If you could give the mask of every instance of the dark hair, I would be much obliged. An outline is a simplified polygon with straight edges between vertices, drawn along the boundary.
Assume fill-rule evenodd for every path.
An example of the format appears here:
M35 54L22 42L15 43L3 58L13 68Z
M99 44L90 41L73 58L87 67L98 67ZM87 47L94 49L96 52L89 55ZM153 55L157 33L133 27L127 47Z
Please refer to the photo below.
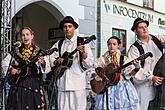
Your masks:
M35 34L34 33L30 27L23 27L22 29L21 27L20 34L22 34L22 30L26 29L30 31L31 35Z
M118 43L118 45L122 43L121 42L119 38L115 36L110 37L107 41L107 45L108 44L110 39L116 39Z

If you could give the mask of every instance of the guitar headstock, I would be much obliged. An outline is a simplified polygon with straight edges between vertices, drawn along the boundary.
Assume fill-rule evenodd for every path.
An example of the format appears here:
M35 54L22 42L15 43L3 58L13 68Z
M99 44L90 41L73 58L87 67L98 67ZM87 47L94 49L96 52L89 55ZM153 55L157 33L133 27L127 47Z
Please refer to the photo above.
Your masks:
M87 37L87 39L82 43L85 44L86 44L92 41L92 40L96 40L96 36L94 35L89 36L91 37Z
M136 59L138 60L144 60L148 57L153 57L153 54L150 52L145 53L147 54L143 54L138 58Z
M51 55L54 51L58 51L58 49L56 48L51 48L53 49L49 49L45 51L43 56L47 55Z

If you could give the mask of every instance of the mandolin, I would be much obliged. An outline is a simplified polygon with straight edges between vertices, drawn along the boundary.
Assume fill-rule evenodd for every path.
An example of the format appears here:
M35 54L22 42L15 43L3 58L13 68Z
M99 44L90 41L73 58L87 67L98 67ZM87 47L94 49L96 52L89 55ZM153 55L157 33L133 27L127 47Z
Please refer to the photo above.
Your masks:
M18 83L20 79L21 78L26 77L28 74L29 76L30 66L36 62L37 62L39 57L49 55L53 53L54 51L58 51L58 49L57 48L53 48L48 50L47 50L40 55L37 56L33 58L33 60L27 64L24 65L20 67L13 67L16 68L18 70L16 74L12 75L14 74L9 74L9 77L8 75L7 80L10 85L14 85L18 84Z
M61 71L58 71L57 75L56 73L57 78L61 78L63 75L66 69L70 68L72 66L73 60L73 55L79 50L77 48L71 52L70 53L66 51L67 52L63 52L65 53L60 57L64 59L63 62L59 62L57 59L54 63L55 64L55 68L53 68L54 71L59 70ZM96 36L94 35L93 35L89 37L83 42L80 44L84 45L92 41L92 40L96 40Z
M114 65L111 63L107 65L108 66L102 68L100 67L96 68L95 70L98 76L99 76L103 79L101 80L99 80L95 79L95 78L90 81L91 87L91 88L95 93L100 94L104 93L107 89L109 86L116 85L120 80L120 73L119 71L126 67L130 65L136 60L143 60L150 56L151 57L153 56L151 52L147 52L149 53L144 54L137 58L117 68L114 68Z

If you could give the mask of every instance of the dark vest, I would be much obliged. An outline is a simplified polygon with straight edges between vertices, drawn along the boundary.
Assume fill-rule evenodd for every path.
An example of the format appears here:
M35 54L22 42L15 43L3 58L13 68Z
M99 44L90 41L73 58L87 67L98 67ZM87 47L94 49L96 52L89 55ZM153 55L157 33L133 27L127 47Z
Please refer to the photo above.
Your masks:
M158 48L162 53L163 55L163 46L159 40L153 35L151 35L153 42L155 43ZM130 46L134 45L136 48L137 46L137 48L139 51L140 55L144 54L144 50L142 46L142 45L139 44L138 41L136 41ZM141 66L144 67L145 60L144 60L142 61L141 62Z

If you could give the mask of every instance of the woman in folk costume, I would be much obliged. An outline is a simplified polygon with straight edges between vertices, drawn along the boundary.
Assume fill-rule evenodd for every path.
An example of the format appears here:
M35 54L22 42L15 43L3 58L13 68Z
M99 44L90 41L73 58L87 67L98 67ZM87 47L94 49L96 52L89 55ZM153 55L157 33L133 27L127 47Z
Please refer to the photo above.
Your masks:
M139 102L138 98L137 93L133 85L130 81L129 78L126 77L128 74L133 74L134 71L127 71L125 74L123 71L119 71L121 72L119 81L117 84L111 85L107 88L107 94L106 93L106 92L99 94L96 97L95 110L133 110L138 110L139 108ZM111 36L107 41L108 50L106 53L96 60L95 65L96 63L96 67L104 67L108 65L108 64L112 64L116 68L122 65L120 60L122 60L121 55L119 48L120 43L121 43L119 38L115 36ZM123 62L127 58L123 56ZM137 63L135 63L134 62L135 68ZM105 95L107 95L108 93L108 96ZM127 75L125 75L126 73ZM109 102L106 102L107 101Z
M6 109L9 110L46 110L47 108L44 92L40 77L40 72L45 73L47 73L46 67L49 71L50 65L47 58L47 60L46 61L46 57L40 56L42 57L38 57L38 61L31 64L32 65L24 66L34 61L34 59L38 56L42 54L40 48L31 42L34 36L33 31L28 27L23 27L20 32L21 36L22 43L17 43L20 44L16 46L14 51L12 52L15 54L9 54L3 59L2 64L3 70L7 72L9 66L9 71L10 73L8 79L11 86L9 92L8 96ZM19 73L21 77L16 77ZM18 78L16 82L14 78ZM19 72L19 68L21 69L20 74ZM11 60L11 64L10 66L10 62ZM22 67L25 66L25 68Z

